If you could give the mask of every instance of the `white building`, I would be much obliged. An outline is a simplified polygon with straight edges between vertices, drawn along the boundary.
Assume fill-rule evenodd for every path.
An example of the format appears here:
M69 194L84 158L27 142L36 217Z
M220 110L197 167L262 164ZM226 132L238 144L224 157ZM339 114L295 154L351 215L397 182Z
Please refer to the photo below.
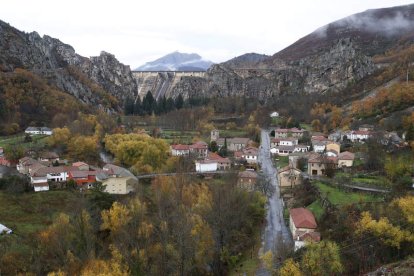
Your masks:
M171 152L172 156L189 156L190 152L190 146L188 145L176 144L178 145L171 145Z
M0 235L3 234L11 234L12 232L13 231L2 224L0 224Z
M49 136L53 134L53 130L47 127L28 127L25 131L26 134L35 135L49 135Z
M275 118L279 117L279 113L275 111L271 113L270 116L271 118Z
M346 134L347 138L353 142L357 142L364 141L371 137L372 135L370 131L362 130L353 130L355 131L351 131L347 133Z
M323 153L325 151L326 147L326 142L314 142L313 145L313 151L317 153Z
M195 162L196 168L196 172L201 172L199 173L208 172L213 172L218 170L218 162L215 160L199 160Z
M289 138L281 138L279 142L279 145L282 146L293 146L298 144L298 140L297 138L293 138L287 137Z

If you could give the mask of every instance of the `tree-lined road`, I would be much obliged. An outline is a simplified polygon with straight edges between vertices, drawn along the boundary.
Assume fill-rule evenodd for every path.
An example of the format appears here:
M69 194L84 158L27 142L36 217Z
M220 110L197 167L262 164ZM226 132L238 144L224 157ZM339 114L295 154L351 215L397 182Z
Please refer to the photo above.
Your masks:
M285 225L283 217L283 204L282 199L280 196L280 191L276 175L277 171L273 165L270 154L270 139L269 134L266 130L262 130L261 135L261 147L259 153L259 163L268 182L269 180L274 188L274 191L268 199L268 205L266 217L267 223L262 238L262 247L260 250L259 254L263 254L271 249L273 256L278 256L280 252L277 251L284 250L292 246L292 239L288 227ZM269 275L270 273L261 269L255 274L260 275Z

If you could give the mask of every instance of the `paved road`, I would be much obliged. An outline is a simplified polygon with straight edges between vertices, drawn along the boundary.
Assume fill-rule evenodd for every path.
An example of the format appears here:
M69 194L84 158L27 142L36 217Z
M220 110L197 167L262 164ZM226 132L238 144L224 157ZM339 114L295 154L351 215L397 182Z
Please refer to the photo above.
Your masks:
M288 248L292 245L292 239L288 227L285 225L283 217L283 205L282 200L280 197L280 191L276 175L277 172L273 165L270 155L270 140L268 132L262 129L261 136L261 147L259 153L259 159L263 172L268 180L270 181L274 188L274 192L271 197L268 198L268 207L266 217L267 221L265 229L262 236L262 247L259 252L260 255L270 250L273 252L273 256L278 256L279 251ZM255 275L270 275L270 273L263 269L258 270Z

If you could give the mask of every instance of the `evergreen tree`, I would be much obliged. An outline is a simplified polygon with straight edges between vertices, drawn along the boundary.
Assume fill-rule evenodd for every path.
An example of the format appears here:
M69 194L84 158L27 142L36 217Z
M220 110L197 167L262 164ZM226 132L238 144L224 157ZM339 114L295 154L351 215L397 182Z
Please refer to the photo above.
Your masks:
M166 102L166 111L169 112L174 110L175 108L175 104L173 99L172 98L168 98Z
M128 96L125 100L124 105L124 114L126 115L130 115L134 113L134 104L133 99Z
M135 115L137 115L142 116L143 114L142 105L140 97L138 96L134 104L133 113Z
M146 95L143 100L142 104L143 110L146 115L151 115L154 110L154 108L156 104L156 102L151 92L152 91L148 91Z
M219 153L220 156L225 157L226 157L228 153L227 144L227 138L225 138L224 141L224 145L220 148Z
M182 108L184 104L184 100L182 95L180 93L177 98L175 100L175 107L176 109L180 109Z

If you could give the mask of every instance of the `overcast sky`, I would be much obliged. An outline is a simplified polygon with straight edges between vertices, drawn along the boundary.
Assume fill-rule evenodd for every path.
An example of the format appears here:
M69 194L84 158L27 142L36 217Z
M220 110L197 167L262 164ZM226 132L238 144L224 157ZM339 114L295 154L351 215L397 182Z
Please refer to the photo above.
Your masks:
M86 57L99 55L102 50L112 53L122 62L134 68L174 51L196 53L214 62L221 62L245 53L254 52L271 55L284 48L307 34L324 25L352 14L364 11L368 9L410 4L410 1L394 0L293 0L286 1L268 0L208 0L204 1L188 0L149 0L145 1L121 0L116 1L74 0L69 1L49 0L2 0L0 11L0 19L23 31L29 32L36 31L41 35L47 34L73 46L78 53Z

